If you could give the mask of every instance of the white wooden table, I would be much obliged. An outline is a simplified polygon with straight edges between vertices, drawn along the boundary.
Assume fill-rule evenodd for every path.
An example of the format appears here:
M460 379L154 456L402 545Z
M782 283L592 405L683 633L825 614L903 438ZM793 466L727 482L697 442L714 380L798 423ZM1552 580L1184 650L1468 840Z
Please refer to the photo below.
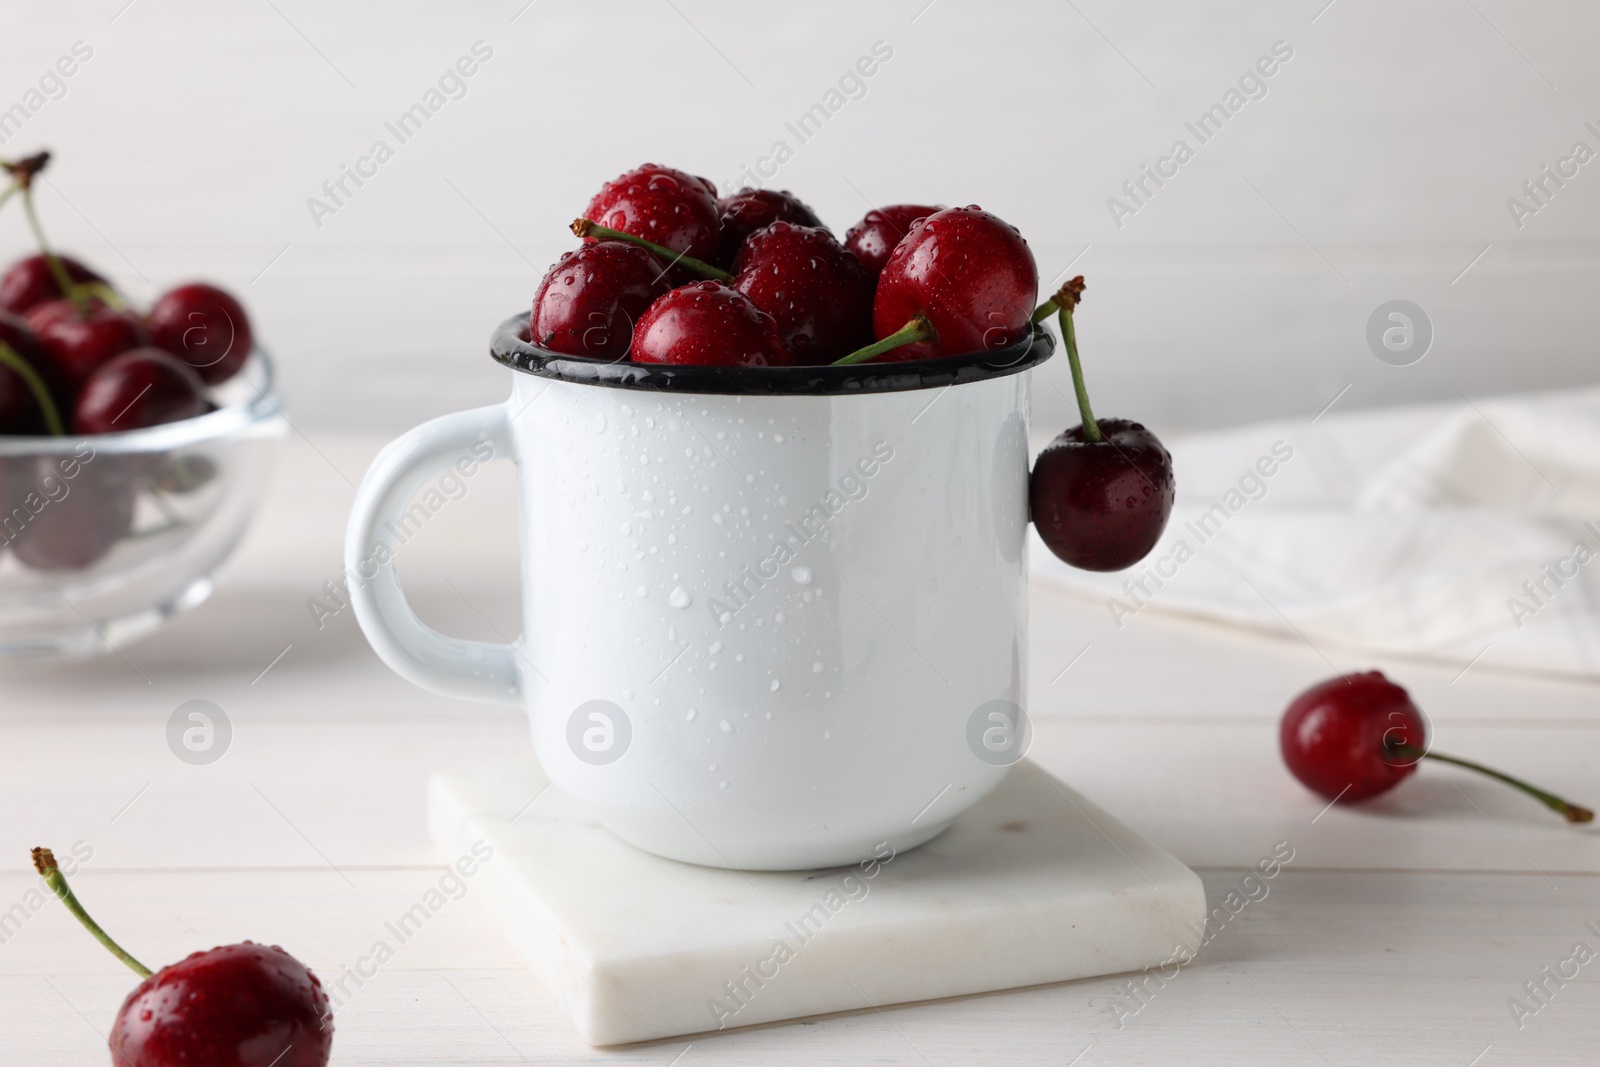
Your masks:
M338 1017L335 1063L401 1065L624 1062L663 1064L1422 1064L1593 1063L1600 1059L1600 961L1532 1001L1523 985L1570 956L1577 941L1600 950L1600 835L1571 828L1509 790L1444 767L1428 767L1398 791L1361 809L1327 809L1286 774L1276 752L1276 718L1292 694L1333 669L1311 648L1145 613L1118 634L1106 628L1104 607L1035 589L1032 655L1033 758L1202 873L1214 906L1280 841L1291 842L1294 860L1208 944L1195 963L1136 1002L1121 978L1098 979L611 1050L583 1047L471 897L449 902L356 993ZM345 507L379 440L292 435L263 513L213 600L119 657L68 668L0 668L0 910L24 904L0 929L0 1065L107 1064L103 1034L134 979L52 902L28 914L28 846L93 848L75 884L94 914L152 966L244 937L283 944L329 980L355 960L444 873L423 826L424 787L431 768L532 757L523 719L513 710L457 704L416 691L377 662L345 610L317 629L306 604L337 571ZM1406 663L1382 663L1432 716L1440 750L1488 760L1590 804L1600 801L1600 737L1595 687ZM417 609L439 628L487 639L516 632L514 517L508 470L490 469L408 546L402 566ZM235 731L227 756L210 766L185 765L167 749L165 723L178 704L199 697L223 707ZM1510 998L1540 1009L1518 1028ZM1338 670L1373 664L1333 655Z

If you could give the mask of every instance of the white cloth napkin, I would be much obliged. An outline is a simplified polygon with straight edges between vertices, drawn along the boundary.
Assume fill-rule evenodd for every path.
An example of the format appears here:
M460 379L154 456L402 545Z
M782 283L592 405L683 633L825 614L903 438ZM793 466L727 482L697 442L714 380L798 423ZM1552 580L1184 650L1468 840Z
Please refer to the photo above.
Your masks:
M1600 676L1600 387L1525 396L1325 415L1317 420L1282 420L1169 441L1179 486L1176 507L1164 538L1145 561L1121 573L1095 574L1070 569L1035 540L1033 569L1041 580L1104 602L1113 627L1137 626L1144 612L1182 612L1295 635L1317 646L1588 677Z

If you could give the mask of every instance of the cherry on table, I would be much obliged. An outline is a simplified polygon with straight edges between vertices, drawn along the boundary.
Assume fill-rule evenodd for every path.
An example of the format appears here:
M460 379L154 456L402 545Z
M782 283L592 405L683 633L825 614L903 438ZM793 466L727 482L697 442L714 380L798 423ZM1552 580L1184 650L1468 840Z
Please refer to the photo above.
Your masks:
M774 318L757 307L745 294L709 279L672 290L655 301L636 324L631 358L636 362L687 365L757 367L793 365L795 361L782 340Z
M800 364L828 363L872 340L873 280L856 258L825 230L778 221L749 236L735 262L735 276L730 284L776 320L779 333Z
M588 205L584 217L600 225L632 235L699 260L710 261L718 255L721 239L715 186L707 180L673 168L647 163L605 184Z
M33 849L34 868L91 934L144 980L127 997L116 1015L108 1041L115 1066L133 1067L325 1067L331 1054L333 1029L329 998L316 975L283 949L245 941L196 953L153 973L114 941L85 912L48 849Z
M0 310L19 315L25 314L39 304L66 297L45 256L38 253L16 262L0 278ZM106 284L104 278L87 266L68 256L58 254L57 258L73 282L80 284L96 283Z
M89 376L101 365L122 352L147 344L149 339L144 324L129 311L112 307L96 299L87 300L82 308L68 298L39 304L28 313L26 320L49 359L53 374L61 383L67 395L75 396Z
M535 297L530 318L531 342L551 351L598 358L623 358L628 352L635 324L654 300L670 290L665 278L665 264L645 249L622 241L600 240L565 253L544 278Z
M254 342L250 320L239 301L226 291L205 283L189 283L166 292L155 302L146 318L151 344L181 359L196 371L206 384L216 385L232 377L245 363L253 350Z
M875 277L882 271L895 247L906 236L914 222L943 210L940 206L896 204L869 211L862 220L848 230L844 241L845 247L854 253L870 274Z
M786 190L755 189L746 187L731 195L718 200L722 237L721 252L717 261L720 265L732 268L742 246L749 236L778 221L826 230L826 226L810 207Z
M837 361L845 365L878 358L886 362L966 354L1004 348L1020 340L1030 332L1038 282L1037 266L1026 242L1015 228L976 206L943 210L913 223L907 235L894 248L877 282L873 315L876 342Z
M1291 773L1307 787L1336 803L1353 803L1384 793L1414 773L1422 758L1427 758L1480 772L1523 791L1574 823L1592 822L1593 812L1503 773L1473 762L1429 751L1427 720L1406 691L1377 670L1330 678L1302 692L1287 708L1280 723L1279 738L1283 758Z
M154 346L124 351L96 369L82 386L73 414L74 431L83 435L124 432L195 417L208 411L204 381L186 362Z

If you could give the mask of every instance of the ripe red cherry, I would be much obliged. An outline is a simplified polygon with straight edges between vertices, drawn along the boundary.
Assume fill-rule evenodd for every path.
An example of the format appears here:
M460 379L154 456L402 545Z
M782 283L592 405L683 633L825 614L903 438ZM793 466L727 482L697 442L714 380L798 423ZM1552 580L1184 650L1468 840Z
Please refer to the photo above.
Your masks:
M795 360L784 344L772 316L762 311L746 295L709 279L672 290L653 303L635 326L632 356L634 362L735 367L788 366Z
M203 1064L212 1067L322 1067L330 1060L333 1032L328 998L315 974L283 949L245 942L196 953L149 976L127 997L117 1015L109 1040L115 1063L133 1067L176 1067Z
M720 248L720 220L715 187L708 181L675 169L648 163L622 175L603 186L588 205L584 217L598 224L657 243L677 253L708 261L715 258Z
M563 254L544 278L535 297L530 322L531 342L551 351L581 356L619 359L627 356L635 324L654 300L668 291L664 264L644 248L618 241L597 241Z
M136 492L128 462L110 454L97 454L86 460L64 460L47 456L34 457L13 468L12 498L22 501L29 516L11 542L16 559L34 570L48 571L85 569L102 560L132 527ZM69 477L62 464L75 464Z
M1124 569L1144 558L1155 545L1169 520L1175 497L1175 480L1171 458L1156 436L1139 423L1121 419L1101 419L1097 421L1103 440L1086 443L1082 424L1060 433L1038 456L1030 480L1030 502L1033 521L1043 541L1061 560L1086 571L1112 571Z
M43 255L37 254L14 263L0 279L0 310L19 315L23 315L41 303L66 297ZM68 256L56 256L75 283L104 283L104 279L94 271Z
M1424 749L1427 744L1428 728L1426 719L1403 688L1389 681L1381 672L1374 671L1331 678L1303 692L1289 705L1280 724L1280 742L1284 759L1292 774L1308 787L1331 800L1337 797L1353 803L1389 790L1415 771L1418 759L1393 755L1387 748L1392 744Z
M906 236L914 222L943 210L937 206L899 204L869 211L861 221L847 231L844 243L846 248L854 253L871 275L876 276L882 271L896 245Z
M99 434L130 431L198 416L208 411L204 382L188 364L161 349L146 347L123 352L98 368L88 379L79 394L73 415L74 431L81 434Z
M38 305L27 314L27 321L52 364L53 372L69 395L74 395L97 368L119 353L148 343L148 334L143 324L130 312L113 308L96 300L90 300L87 312L82 312L69 300L63 299Z
M873 281L851 252L843 247L824 229L795 225L780 220L749 236L738 256L731 285L776 320L779 333L800 364L829 363L872 340Z
M825 226L812 209L788 191L746 188L718 200L722 237L722 251L717 263L732 267L745 240L752 234L778 221L826 230Z
M1336 802L1357 802L1388 791L1410 775L1424 757L1488 775L1535 798L1574 824L1593 821L1592 811L1481 764L1428 750L1428 722L1403 688L1387 679L1381 672L1373 671L1330 678L1301 693L1288 707L1280 723L1280 745L1285 763L1296 778L1315 792Z
M1060 434L1039 456L1030 477L1030 507L1033 522L1043 542L1062 560L1079 568L1097 571L1121 570L1138 562L1155 546L1170 516L1176 494L1171 457L1155 435L1140 424L1122 419L1096 419L1090 405L1077 347L1073 313L1085 288L1083 276L1072 278L1033 315L1040 320L1056 310L1083 423Z
M1039 280L1033 255L1017 229L974 206L946 209L916 222L892 252L877 282L873 317L874 333L881 341L906 335L914 339L879 356L881 362L966 354L1005 347L1027 336Z
M325 1067L331 1053L333 1026L329 999L315 974L283 949L247 941L195 953L152 974L98 926L79 903L49 849L33 849L34 868L85 928L143 980L122 1003L108 1038L114 1065L121 1067Z
M158 299L147 316L151 343L184 361L198 373L205 383L215 385L233 376L246 362L254 347L253 334L249 318L238 300L225 291L205 283L191 283L170 290Z
M47 432L48 426L37 395L24 372L12 366L4 355L0 353L0 434L36 435ZM45 372L48 360L33 334L22 319L0 311L0 342L33 373L39 383L50 393L50 384ZM60 409L55 397L50 396L58 418L57 432L63 432L64 426L59 425Z

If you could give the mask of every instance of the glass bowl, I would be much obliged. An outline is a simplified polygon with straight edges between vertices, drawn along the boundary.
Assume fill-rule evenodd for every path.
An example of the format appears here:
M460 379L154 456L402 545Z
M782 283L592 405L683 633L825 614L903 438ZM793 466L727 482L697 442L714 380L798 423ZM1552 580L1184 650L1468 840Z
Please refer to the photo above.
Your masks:
M165 619L203 602L214 588L214 575L240 541L263 494L276 445L287 426L275 394L271 358L258 346L241 372L211 392L217 409L199 417L125 433L53 437L0 435L0 658L81 659L109 652L156 629Z

